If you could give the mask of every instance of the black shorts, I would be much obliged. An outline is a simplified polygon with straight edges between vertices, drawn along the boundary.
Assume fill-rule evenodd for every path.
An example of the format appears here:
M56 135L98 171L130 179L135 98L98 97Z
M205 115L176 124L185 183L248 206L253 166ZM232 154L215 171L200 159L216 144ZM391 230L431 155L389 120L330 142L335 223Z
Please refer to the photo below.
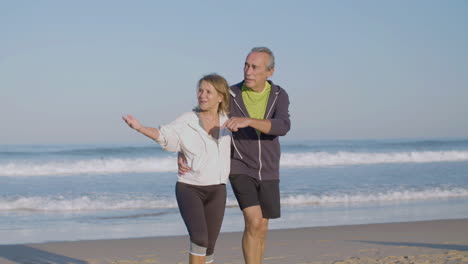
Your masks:
M260 205L262 212L263 218L272 219L281 217L280 203L279 180L262 180L262 181L246 175L234 174L229 176L230 182L234 193L239 204L241 210L251 206Z

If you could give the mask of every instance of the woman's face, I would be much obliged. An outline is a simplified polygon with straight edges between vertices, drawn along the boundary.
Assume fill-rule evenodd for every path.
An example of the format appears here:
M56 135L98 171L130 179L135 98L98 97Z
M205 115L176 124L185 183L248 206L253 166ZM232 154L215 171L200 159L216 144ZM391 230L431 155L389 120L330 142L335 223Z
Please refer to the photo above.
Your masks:
M198 100L199 108L203 111L213 111L217 112L218 110L219 105L222 101L222 97L211 84L205 81L202 81L199 87L197 96Z

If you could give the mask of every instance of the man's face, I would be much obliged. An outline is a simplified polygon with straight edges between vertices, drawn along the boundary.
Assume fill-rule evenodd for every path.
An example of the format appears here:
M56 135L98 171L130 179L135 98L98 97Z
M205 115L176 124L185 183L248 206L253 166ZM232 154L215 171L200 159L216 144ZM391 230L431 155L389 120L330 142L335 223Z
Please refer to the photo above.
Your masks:
M264 89L266 80L273 74L274 69L267 69L267 65L269 61L269 55L263 52L252 52L247 56L244 67L244 83L247 87L251 89L259 92Z

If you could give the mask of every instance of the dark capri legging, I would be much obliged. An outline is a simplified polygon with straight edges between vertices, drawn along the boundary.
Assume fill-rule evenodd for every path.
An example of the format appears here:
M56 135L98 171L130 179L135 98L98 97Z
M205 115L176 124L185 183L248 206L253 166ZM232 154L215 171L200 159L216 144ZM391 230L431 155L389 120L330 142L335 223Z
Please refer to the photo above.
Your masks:
M206 263L213 262L214 247L220 231L224 215L226 202L226 184L221 184L204 186L200 186L177 182L176 187L176 197L180 212L189 233L191 242L190 251L191 255L206 256Z

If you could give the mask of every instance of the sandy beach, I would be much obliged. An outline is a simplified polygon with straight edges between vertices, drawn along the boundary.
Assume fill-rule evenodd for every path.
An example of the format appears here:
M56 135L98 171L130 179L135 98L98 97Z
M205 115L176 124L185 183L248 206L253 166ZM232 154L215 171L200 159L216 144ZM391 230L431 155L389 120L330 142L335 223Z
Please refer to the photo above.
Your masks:
M268 235L264 263L291 263L298 264L313 263L317 264L334 263L468 263L468 218L457 220L437 220L431 221L320 227L277 230L270 231ZM146 264L187 263L187 251L188 241L187 236L177 236L173 237L157 237L129 239L63 242L15 245L0 245L0 263L5 264L19 263L24 264L56 264L131 264L142 263ZM242 252L240 244L242 233L222 233L218 241L215 258L216 263L232 264L243 263Z

